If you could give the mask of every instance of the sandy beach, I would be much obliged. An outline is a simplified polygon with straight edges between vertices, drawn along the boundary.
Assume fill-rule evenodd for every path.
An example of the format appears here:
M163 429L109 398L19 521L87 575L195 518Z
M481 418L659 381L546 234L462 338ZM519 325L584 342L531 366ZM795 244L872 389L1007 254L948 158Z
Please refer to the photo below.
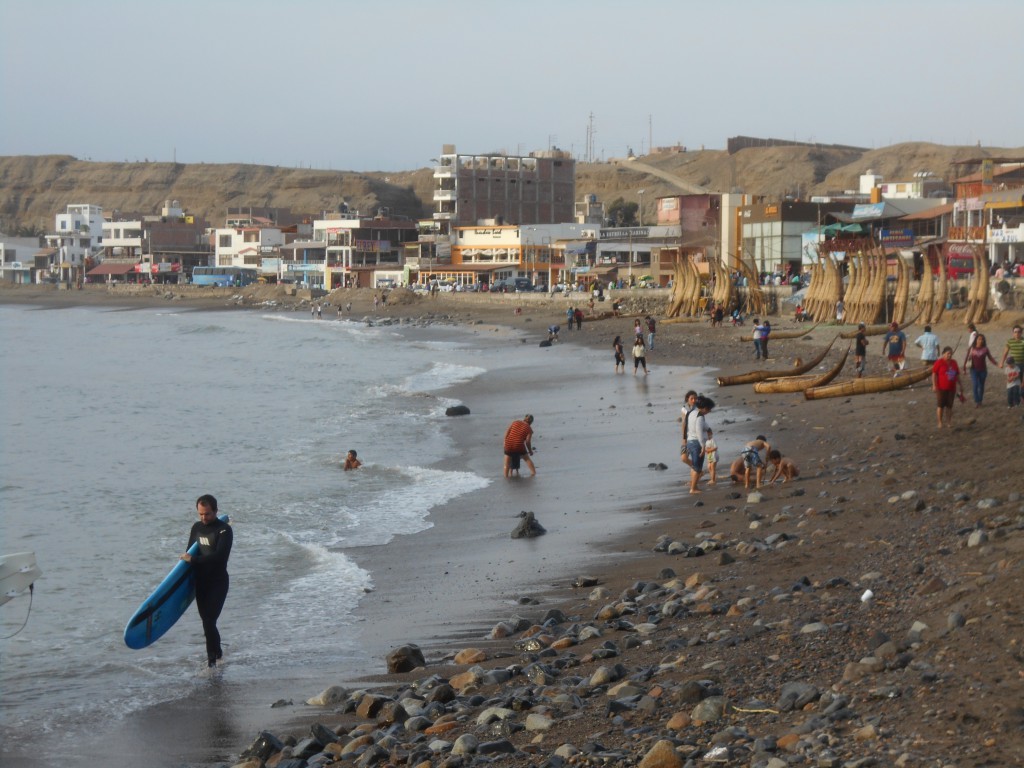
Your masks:
M955 405L953 430L936 430L934 396L927 382L895 392L806 401L800 394L759 395L749 385L717 387L713 376L756 369L752 346L738 337L750 328L711 328L705 323L660 324L647 378L613 373L611 338L632 339L632 317L585 321L581 331L565 331L564 310L573 297L443 294L435 299L404 294L375 314L372 291L350 291L351 316L415 326L468 325L483 343L537 345L554 322L563 327L551 356L553 370L522 371L522 377L456 392L475 413L535 413L538 433L538 479L502 481L464 498L429 530L356 557L387 560L360 611L382 650L408 642L421 646L427 666L406 673L324 681L347 690L328 705L272 710L252 731L267 728L283 742L242 755L249 743L221 746L245 766L323 765L337 757L367 765L467 765L492 759L503 765L877 765L970 766L1018 764L1024 757L1024 659L1021 643L1024 504L1018 472L1024 409L1007 409L1002 372L990 370L984 406ZM0 302L52 307L91 304L130 308L169 302L204 310L257 306L309 313L308 303L263 295L243 300L229 295L182 299L165 290L128 298L97 289L58 292L49 287L0 288ZM678 452L682 395L692 381L717 403L708 418L723 452L718 484L690 497ZM758 497L729 482L727 469L742 443L761 433L800 467L798 480L763 488ZM498 474L504 415L452 431L477 471ZM840 329L823 323L801 339L771 341L768 368L784 369L819 352ZM546 388L572 388L572 366L583 357L607 359L607 379L580 383L576 412L552 412ZM1005 312L981 327L997 360L1022 312ZM518 510L532 510L550 533L534 540L509 540ZM963 358L967 332L954 314L933 330ZM624 292L626 311L656 312L666 296L656 291ZM880 337L871 337L868 374L885 372ZM600 476L609 465L627 463L636 486ZM799 327L788 318L772 318L776 332ZM409 562L425 577L409 589ZM426 706L440 685L452 693ZM494 517L501 516L503 536L493 536Z

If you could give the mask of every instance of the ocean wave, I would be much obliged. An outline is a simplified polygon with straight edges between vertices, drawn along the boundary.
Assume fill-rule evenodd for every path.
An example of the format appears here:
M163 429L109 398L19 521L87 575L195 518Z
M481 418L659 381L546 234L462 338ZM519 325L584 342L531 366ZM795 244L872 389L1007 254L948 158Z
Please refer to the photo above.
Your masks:
M409 392L428 392L440 390L459 384L468 382L486 373L486 369L474 366L462 365L444 362L435 362L425 371L407 376L399 386Z

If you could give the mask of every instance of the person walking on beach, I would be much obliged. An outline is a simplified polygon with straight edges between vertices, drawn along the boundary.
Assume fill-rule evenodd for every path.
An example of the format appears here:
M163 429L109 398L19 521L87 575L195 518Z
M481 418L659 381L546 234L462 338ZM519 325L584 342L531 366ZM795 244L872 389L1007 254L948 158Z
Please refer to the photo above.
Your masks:
M654 351L654 344L656 329L656 321L651 315L647 315L645 319L648 333L647 338L647 346L649 350Z
M513 421L507 429L504 439L504 477L509 478L513 469L518 470L520 460L525 461L530 470L532 476L536 475L535 465L530 458L533 454L532 439L533 432L532 425L534 418L531 414L526 414L522 420Z
M619 373L620 365L622 369L621 372L625 373L625 364L623 344L620 336L616 336L613 341L613 347L615 366L615 373Z
M944 426L952 428L952 412L954 399L959 391L959 399L963 402L964 398L962 381L958 365L952 358L953 351L951 346L945 346L942 351L942 355L932 368L932 389L936 392L937 408L937 425L940 430Z
M903 369L906 349L906 336L900 328L898 323L892 322L890 325L890 329L883 341L883 352L887 357L894 375Z
M349 450L343 462L343 470L346 471L358 469L362 466L362 462L357 457L357 450Z
M634 322L634 333L636 338L643 339L643 331L641 321L638 317Z
M1013 325L1010 339L1007 340L1001 360L1000 367L1004 367L1010 357L1015 361L1023 381L1024 379L1024 337L1021 325Z
M1005 359L1004 371L1006 378L1007 404L1009 408L1019 407L1021 403L1021 382L1020 369L1017 365L1014 357L1010 356Z
M203 626L209 667L214 667L223 654L217 623L227 596L229 585L227 566L233 541L233 532L229 524L217 518L218 504L216 498L207 494L199 497L195 503L199 521L192 525L186 550L198 542L199 551L196 555L183 554L180 559L192 566L195 574L195 601Z
M922 349L922 354L921 359L923 363L933 366L940 356L940 344L938 336L933 333L930 325L926 325L923 333L915 340L914 344Z
M697 487L702 474L706 453L706 445L708 429L705 418L707 413L713 409L714 403L711 399L703 396L698 396L695 407L687 416L687 423L686 430L687 438L685 448L689 459L688 463L691 469L689 494L694 495L702 492Z
M567 325L567 330L572 331L575 318L575 311L573 307L569 306L566 311Z
M634 360L634 377L637 373L638 368L642 366L645 374L648 375L648 370L646 364L646 351L642 337L636 337L632 351L632 355Z
M972 393L976 408L981 407L984 395L987 372L987 360L997 366L999 365L988 348L985 335L979 333L975 338L974 345L969 348L964 362L964 369L970 371L972 386Z
M865 372L866 356L866 350L868 343L865 324L862 322L858 324L858 330L855 339L855 362L856 378L862 378Z
M843 324L844 320L845 312L845 307L844 303L841 298L836 305L836 319L839 324Z
M584 318L584 314L582 308L578 307L574 310L574 314L576 325L576 330L581 332L582 328L582 323Z

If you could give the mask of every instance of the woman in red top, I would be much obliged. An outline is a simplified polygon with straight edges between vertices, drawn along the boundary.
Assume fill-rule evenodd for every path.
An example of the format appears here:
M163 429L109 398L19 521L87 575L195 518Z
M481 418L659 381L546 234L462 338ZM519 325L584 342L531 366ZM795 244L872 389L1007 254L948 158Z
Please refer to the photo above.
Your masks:
M932 388L936 393L938 426L940 430L943 426L952 427L952 411L954 399L958 390L962 402L964 398L961 378L958 364L952 359L953 347L945 346L940 357L934 364L932 372Z
M987 345L985 335L978 333L965 358L964 368L970 372L972 382L973 396L976 407L980 407L983 399L987 374L987 367L986 358L998 367L998 363L992 355Z

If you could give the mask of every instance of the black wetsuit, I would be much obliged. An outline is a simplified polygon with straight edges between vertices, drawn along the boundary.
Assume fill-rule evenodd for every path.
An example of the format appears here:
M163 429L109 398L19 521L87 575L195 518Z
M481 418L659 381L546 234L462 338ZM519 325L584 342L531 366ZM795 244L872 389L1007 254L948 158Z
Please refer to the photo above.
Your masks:
M199 542L199 553L192 556L191 563L195 569L196 583L196 604L203 626L209 663L212 667L222 655L220 636L216 624L227 596L229 585L227 565L233 541L233 534L230 525L216 518L210 525L196 521L190 532L188 546Z

